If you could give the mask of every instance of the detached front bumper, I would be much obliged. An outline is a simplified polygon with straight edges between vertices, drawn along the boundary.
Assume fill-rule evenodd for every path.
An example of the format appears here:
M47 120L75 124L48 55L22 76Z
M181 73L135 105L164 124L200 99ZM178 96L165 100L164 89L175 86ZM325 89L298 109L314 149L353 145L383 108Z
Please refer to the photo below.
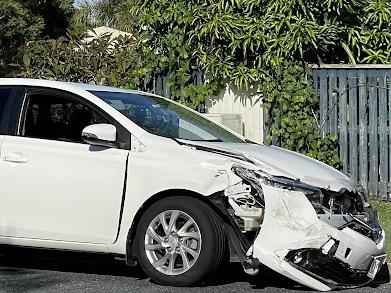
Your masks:
M248 251L248 255L258 259L262 264L291 279L316 290L327 291L332 289L362 286L372 281L379 269L386 262L386 246L384 234L378 243L366 236L347 227L340 229L335 228L320 220L313 207L303 192L284 189L270 184L261 184L265 203L265 211L261 229L252 246Z

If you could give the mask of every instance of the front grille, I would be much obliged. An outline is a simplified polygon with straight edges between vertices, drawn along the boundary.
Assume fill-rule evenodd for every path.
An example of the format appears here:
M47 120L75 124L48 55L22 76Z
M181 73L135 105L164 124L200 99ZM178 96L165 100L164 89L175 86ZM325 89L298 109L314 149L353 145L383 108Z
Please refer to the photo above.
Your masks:
M366 272L351 269L348 265L335 258L325 255L319 249L304 249L292 251L286 256L286 260L293 266L298 269L327 284L339 287L349 287L361 285L366 283L371 280L367 277Z

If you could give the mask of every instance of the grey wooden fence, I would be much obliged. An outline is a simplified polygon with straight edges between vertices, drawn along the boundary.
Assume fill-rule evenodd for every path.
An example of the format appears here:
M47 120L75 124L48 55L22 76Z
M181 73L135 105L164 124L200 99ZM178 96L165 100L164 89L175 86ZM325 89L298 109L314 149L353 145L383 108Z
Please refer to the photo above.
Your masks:
M360 183L369 190L371 195L390 200L391 162L391 66L367 65L324 65L313 68L314 86L320 100L320 124L323 135L339 135L339 153L343 166L343 171L351 176L355 181Z
M142 90L149 92L168 98L170 98L170 93L168 85L168 74L162 74L150 77L148 76L144 78L144 82ZM192 74L191 82L195 85L202 85L203 83L203 76L201 72L199 71L194 71Z

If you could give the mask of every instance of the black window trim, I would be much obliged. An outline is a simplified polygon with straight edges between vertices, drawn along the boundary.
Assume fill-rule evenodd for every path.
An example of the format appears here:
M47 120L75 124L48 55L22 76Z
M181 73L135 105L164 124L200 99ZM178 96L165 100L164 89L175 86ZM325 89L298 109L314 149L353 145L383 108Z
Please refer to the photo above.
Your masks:
M24 137L22 133L26 117L27 110L28 108L29 96L33 94L39 94L52 95L59 98L72 100L81 104L91 109L104 118L110 123L116 127L117 131L117 140L118 144L117 148L126 150L130 150L131 138L131 134L125 127L109 114L95 104L88 100L74 93L64 90L54 88L50 88L35 86L26 86L26 89L23 101L18 123L17 136ZM81 144L76 142L67 142L70 143ZM49 140L50 139L40 138L39 139Z
M22 125L21 125L23 117L26 115L25 106L26 106L28 91L26 87L25 86L25 90L22 103L21 106L19 114L18 123L16 131L16 136L20 136L21 128ZM27 110L27 107L26 108Z

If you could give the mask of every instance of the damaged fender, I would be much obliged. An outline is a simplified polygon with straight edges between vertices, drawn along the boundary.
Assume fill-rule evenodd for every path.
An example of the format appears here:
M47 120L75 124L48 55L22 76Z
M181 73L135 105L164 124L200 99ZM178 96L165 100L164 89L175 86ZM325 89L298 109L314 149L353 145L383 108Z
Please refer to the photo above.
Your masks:
M256 260L252 263L260 263L285 276L315 290L326 291L338 288L350 288L364 285L372 281L374 277L386 260L386 246L384 234L375 218L372 222L375 226L371 227L370 222L364 211L365 207L359 204L366 202L359 195L349 191L329 196L326 191L295 181L291 189L286 182L282 185L265 175L257 176L261 173L251 170L243 176L243 170L236 173L233 167L234 173L243 179L243 183L236 183L225 190L225 195L232 210L230 213L243 233L255 232L252 244L246 252L248 259ZM312 195L299 189L301 185L314 190ZM320 198L320 203L315 203L309 198L315 194ZM359 213L356 209L363 209ZM287 182L292 179L287 178Z
M260 262L272 269L302 284L317 290L326 291L339 287L352 287L368 283L372 280L367 274L374 257L378 255L383 256L385 252L385 242L384 238L377 244L372 240L349 228L337 229L321 221L303 192L288 190L264 184L262 186L266 204L264 220L258 236L249 252L253 250L253 257L258 258ZM323 272L325 277L320 276L313 272L309 271L300 265L299 261L304 261L300 255L296 258L286 259L291 251L314 251L317 258L320 253L326 260L330 258L329 253L333 246L335 250L332 256L335 260L331 268L335 272ZM354 284L342 284L330 278L339 273L356 274L355 278L364 283ZM345 269L344 264L348 265L351 271L339 272L337 265ZM325 270L330 269L321 263L319 270ZM348 283L349 276L345 276ZM353 277L351 282L357 281ZM335 246L338 240L339 245ZM385 262L385 257L381 260Z

